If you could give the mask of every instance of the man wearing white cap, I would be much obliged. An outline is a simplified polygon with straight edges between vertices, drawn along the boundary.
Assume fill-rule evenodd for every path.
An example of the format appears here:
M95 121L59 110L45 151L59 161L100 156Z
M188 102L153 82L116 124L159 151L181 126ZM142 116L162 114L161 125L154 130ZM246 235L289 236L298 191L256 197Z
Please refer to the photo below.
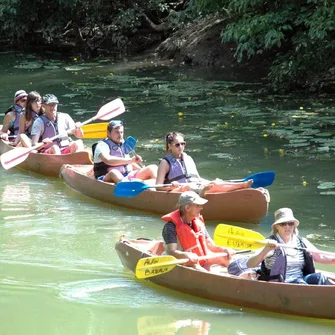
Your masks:
M162 234L165 244L166 252L175 257L181 259L190 259L186 266L196 267L200 266L209 271L212 265L218 264L219 265L227 266L231 258L235 253L232 249L220 247L216 245L209 235L205 226L204 221L200 213L208 200L201 198L198 194L193 191L188 191L181 193L177 205L178 209L162 217L163 220L167 222L164 226ZM206 256L210 256L205 260L199 260L199 256ZM226 253L228 256L214 255L217 253Z
M18 134L19 130L19 122L20 116L24 110L26 103L28 94L23 90L18 90L14 95L14 104L5 112L5 116L3 122L3 126L0 132L1 139L8 140L8 136L14 137Z
M323 255L314 245L305 238L298 237L298 228L300 222L294 217L293 212L290 208L281 208L274 212L275 221L272 225L272 233L269 238L269 244L262 249L258 254L249 258L246 265L250 268L255 267L261 264L261 274L258 280L265 280L284 281L290 283L317 285L327 285L332 284L324 274L315 271L314 261L319 263L328 264L335 264L335 258Z
M73 153L85 149L82 140L72 141L66 133L73 128L72 133L78 138L83 138L83 131L73 120L69 114L56 112L59 103L58 98L52 94L46 94L43 99L44 114L34 121L31 132L33 146L42 140L45 146L39 151L42 152L52 154L62 154ZM52 141L49 139L51 138L62 133L62 136Z

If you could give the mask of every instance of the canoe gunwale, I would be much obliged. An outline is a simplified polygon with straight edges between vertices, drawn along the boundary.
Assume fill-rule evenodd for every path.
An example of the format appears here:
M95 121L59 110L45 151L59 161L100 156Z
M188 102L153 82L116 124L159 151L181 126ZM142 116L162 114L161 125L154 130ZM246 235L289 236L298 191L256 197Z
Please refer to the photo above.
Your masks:
M84 151L79 151L75 153L69 154L56 155L33 152L29 153L28 157L21 163L15 167L24 170L51 177L59 177L61 167L65 164L87 164L92 165L92 161L91 148L87 147ZM0 140L0 155L11 150L15 149L15 147L9 145L7 141Z
M271 282L265 282L246 279L233 276L226 276L207 273L186 267L178 264L172 271L164 274L148 278L148 280L158 285L191 295L240 307L262 310L264 311L303 317L324 319L331 320L335 320L335 312L333 298L335 290L335 286L327 285L323 286L313 285L305 285ZM149 252L132 243L133 240L124 240L115 243L115 248L120 259L124 267L135 273L136 264L140 258L153 256Z
M89 167L85 166L65 164L61 169L60 175L68 186L80 193L92 198L108 203L124 207L158 214L162 215L174 210L179 197L179 193L160 191L149 189L145 190L138 195L130 198L117 197L113 194L115 185L97 180L93 177L88 175ZM260 223L267 213L268 207L267 197L260 190L254 189L243 189L224 193L209 193L203 196L209 200L202 212L205 220L222 220L228 222Z

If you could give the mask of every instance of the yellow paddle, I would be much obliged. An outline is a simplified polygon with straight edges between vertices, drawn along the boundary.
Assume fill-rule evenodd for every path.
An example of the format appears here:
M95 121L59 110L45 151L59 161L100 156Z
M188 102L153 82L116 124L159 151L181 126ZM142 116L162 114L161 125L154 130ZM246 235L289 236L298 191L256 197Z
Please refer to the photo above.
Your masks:
M140 279L144 279L158 275L166 273L174 269L177 265L186 263L190 260L186 259L178 259L173 256L169 255L163 256L157 256L142 258L138 261L135 273L136 277ZM223 257L227 256L227 253L217 253L206 256L200 256L198 260L205 260L211 258L218 257L222 256ZM250 251L248 250L241 251L237 251L236 253L245 253Z
M223 224L219 224L216 228L214 232L214 240L216 244L220 246L224 246L236 249L244 249L255 250L263 247L269 244L265 237L259 233L251 230L234 226ZM284 244L278 243L277 244L278 247L290 248L298 250L304 250L310 252L316 252L320 254L327 255L335 258L335 253L325 251L302 248L292 246Z
M83 126L82 129L84 133L84 138L89 139L101 138L105 138L107 135L107 129L108 123L106 122L102 122L104 123L98 123L88 124Z
M17 147L12 150L6 152L1 155L0 160L2 165L5 170L9 169L23 162L28 157L30 152L40 148L43 144L39 143L29 148L23 147ZM124 105L121 99L118 98L102 106L96 114L96 115L89 119L81 123L81 127L96 120L109 120L121 114L125 111ZM58 134L50 138L50 140L54 140L60 137L65 134ZM67 132L70 133L76 129L72 129Z

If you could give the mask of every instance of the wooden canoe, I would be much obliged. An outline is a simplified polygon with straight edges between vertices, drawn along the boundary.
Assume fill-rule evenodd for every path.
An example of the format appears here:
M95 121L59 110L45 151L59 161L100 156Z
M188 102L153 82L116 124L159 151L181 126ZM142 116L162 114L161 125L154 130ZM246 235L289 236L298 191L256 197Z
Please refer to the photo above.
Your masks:
M93 176L92 170L89 166L71 165L66 164L61 168L60 175L68 186L85 195L101 201L129 208L141 210L159 214L165 214L174 210L179 197L180 193L174 193L149 189L142 192L135 197L130 198L126 198L114 196L114 190L115 184L108 183L96 180ZM205 220L223 220L233 222L259 223L267 213L268 205L267 199L262 192L256 189L246 189L223 193L208 193L205 197L209 200L202 212Z
M25 170L44 175L52 177L59 177L60 168L66 163L71 164L92 164L92 158L91 148L87 148L87 150L70 154L56 155L37 153L31 152L25 161L18 165L17 167ZM9 142L0 139L0 155L10 150L15 148L9 144Z
M315 285L305 285L271 282L267 282L245 279L230 275L219 275L200 271L179 265L177 265L174 269L163 274L150 277L148 280L162 286L188 294L241 307L250 308L284 314L325 319L335 319L335 304L334 300L335 286L331 285L319 286ZM122 239L116 243L115 248L124 267L135 273L137 263L140 258L148 257L161 254L164 249L163 241L153 241L141 239L137 240L128 240ZM333 280L335 273L327 273Z

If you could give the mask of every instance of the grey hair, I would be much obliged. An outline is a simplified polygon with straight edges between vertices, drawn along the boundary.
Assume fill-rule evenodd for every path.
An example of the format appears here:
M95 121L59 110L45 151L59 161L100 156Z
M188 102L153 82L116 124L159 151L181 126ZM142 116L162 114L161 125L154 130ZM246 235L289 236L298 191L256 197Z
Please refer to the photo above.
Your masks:
M179 206L178 204L178 208L180 212L180 215L182 215L186 212L185 207L187 205L183 205Z

